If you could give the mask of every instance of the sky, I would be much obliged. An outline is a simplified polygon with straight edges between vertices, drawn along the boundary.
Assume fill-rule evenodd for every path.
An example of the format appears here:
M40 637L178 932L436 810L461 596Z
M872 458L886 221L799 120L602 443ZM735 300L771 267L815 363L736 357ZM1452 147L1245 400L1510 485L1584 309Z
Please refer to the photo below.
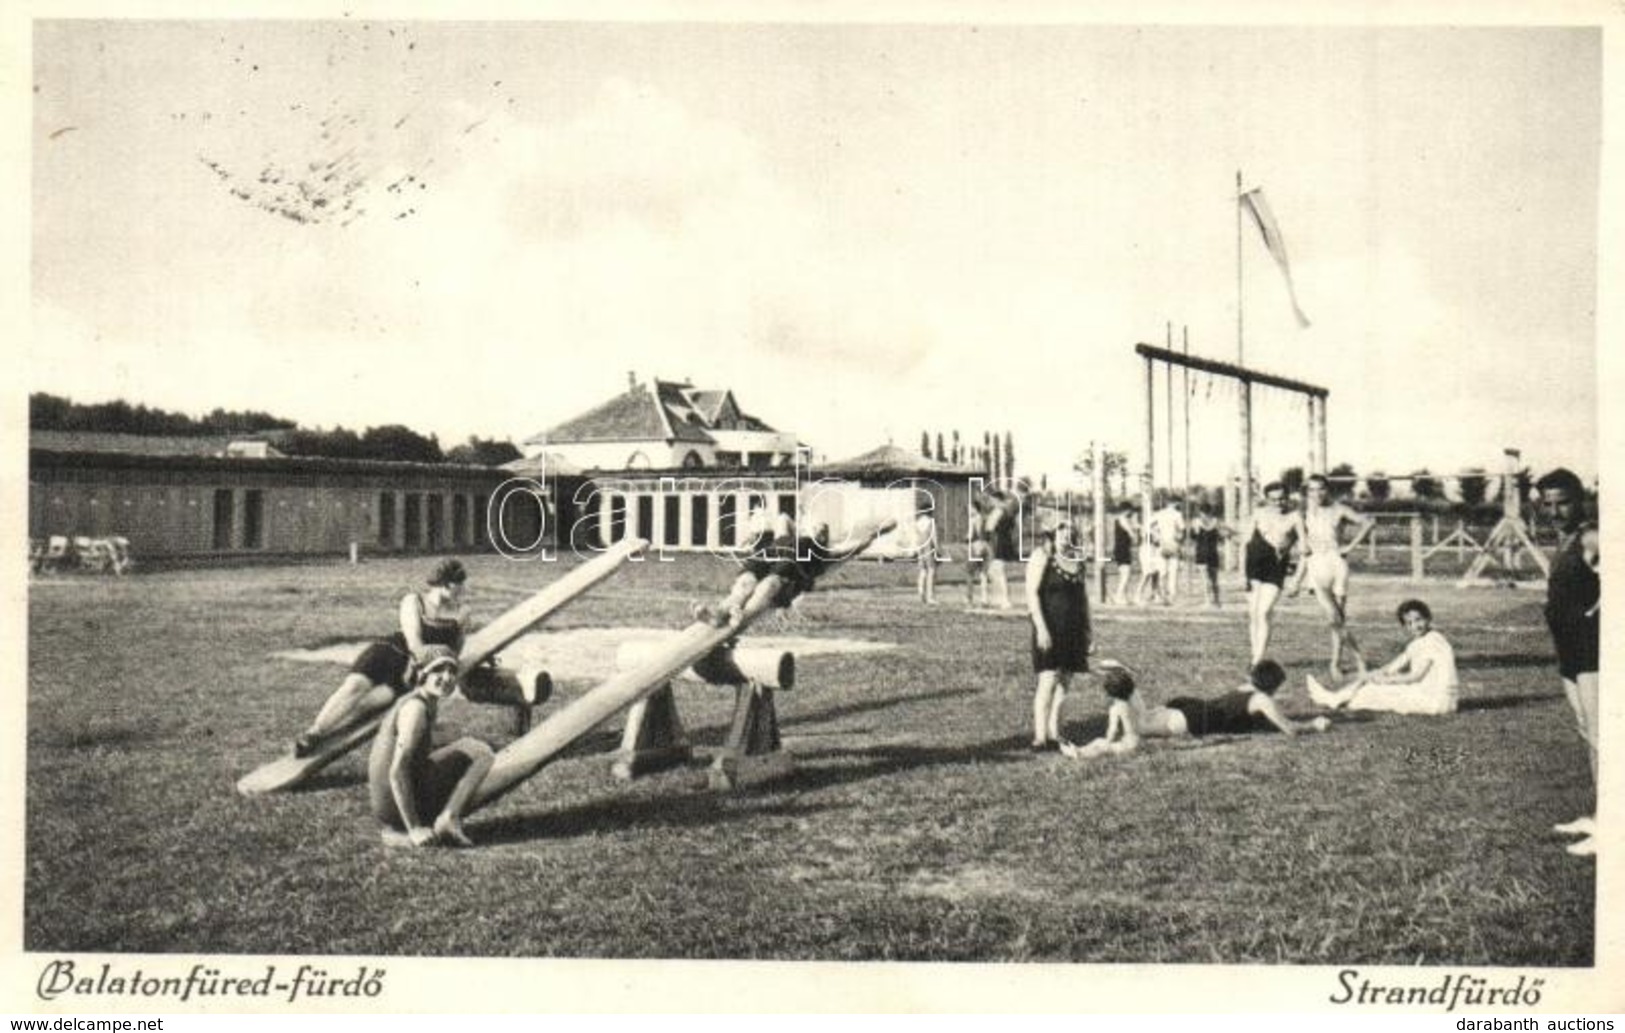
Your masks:
M1328 388L1329 461L1393 473L1497 467L1507 446L1536 466L1598 471L1597 290L1602 38L1593 28L1247 27L374 21L352 16L320 21L38 21L33 35L31 388L89 402L116 398L198 414L214 408L266 410L310 426L406 424L452 444L473 435L523 440L624 390L628 372L734 389L742 408L837 459L892 441L913 449L924 431L1011 431L1019 471L1064 483L1075 458L1097 439L1143 463L1145 387L1135 342L1173 346ZM1189 383L1192 476L1213 481L1238 462L1237 400L1227 384L1198 376ZM1296 324L1280 272L1249 225L1241 238L1243 339L1238 343L1237 175L1262 190L1281 228L1308 328ZM1301 399L1255 393L1256 461L1265 474L1308 458L1308 426ZM1563 399L1560 420L1532 402Z

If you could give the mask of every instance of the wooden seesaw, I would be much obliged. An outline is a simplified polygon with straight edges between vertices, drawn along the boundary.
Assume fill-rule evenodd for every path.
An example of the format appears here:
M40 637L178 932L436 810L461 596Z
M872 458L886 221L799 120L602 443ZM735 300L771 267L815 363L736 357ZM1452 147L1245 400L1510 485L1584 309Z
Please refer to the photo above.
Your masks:
M788 773L794 766L789 754L782 752L774 700L775 692L792 689L795 681L795 658L790 652L774 649L740 648L731 640L678 674L679 679L735 690L735 707L727 742L712 764L709 781L713 789L735 789L745 781L758 782ZM686 763L694 756L677 709L670 681L631 706L627 715L620 751L611 769L614 776L627 782L645 774ZM632 670L668 647L665 642L625 642L616 655L619 670Z
M502 797L542 769L576 741L619 712L655 695L691 668L704 681L724 685L737 676L744 681L733 682L741 694L736 706L735 729L745 725L741 745L762 747L771 739L771 752L777 752L777 729L771 706L771 689L759 682L752 684L752 674L739 662L742 655L758 674L766 673L750 653L772 657L771 651L736 652L734 646L739 636L771 609L783 579L771 574L760 583L773 591L758 590L738 620L720 628L704 622L695 622L668 641L658 643L644 655L628 657L627 666L498 752L492 768L474 795L468 811L483 807ZM861 552L896 524L889 519L855 537L850 544L831 554L820 578ZM778 665L777 681L793 683L793 663ZM739 757L735 756L724 781L738 777ZM772 736L762 735L770 724ZM729 758L726 749L718 764ZM720 780L713 770L713 786ZM752 711L741 719L741 710Z
M516 702L522 689L514 672L482 666L485 661L620 569L622 565L648 547L647 539L631 538L620 541L601 554L574 569L466 637L459 655L459 686L466 697L475 702ZM236 783L237 792L248 797L290 789L359 746L371 740L395 701L390 701L367 712L349 726L326 739L313 754L301 758L286 754L252 771ZM536 676L548 691L552 683L544 671Z

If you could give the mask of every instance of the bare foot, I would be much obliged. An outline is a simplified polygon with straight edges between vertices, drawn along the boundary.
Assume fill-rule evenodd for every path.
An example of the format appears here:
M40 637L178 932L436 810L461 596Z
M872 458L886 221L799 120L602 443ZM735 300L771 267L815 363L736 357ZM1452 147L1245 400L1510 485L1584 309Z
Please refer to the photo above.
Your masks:
M449 845L461 847L471 847L475 845L473 840L467 836L459 821L443 816L435 821L434 832L439 840Z

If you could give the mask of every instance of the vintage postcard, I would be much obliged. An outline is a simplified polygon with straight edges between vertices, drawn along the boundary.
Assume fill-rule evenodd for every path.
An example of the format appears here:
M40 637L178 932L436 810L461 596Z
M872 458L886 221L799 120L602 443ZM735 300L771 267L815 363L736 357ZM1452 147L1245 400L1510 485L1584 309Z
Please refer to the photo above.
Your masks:
M1602 501L1621 433L1604 400L1618 392L1620 12L1616 5L1115 4L968 4L12 5L3 22L8 190L7 641L6 1005L40 1015L292 1011L1178 1011L1496 1017L1619 1012L1619 804L1607 786L1621 721L1617 693L1602 693Z

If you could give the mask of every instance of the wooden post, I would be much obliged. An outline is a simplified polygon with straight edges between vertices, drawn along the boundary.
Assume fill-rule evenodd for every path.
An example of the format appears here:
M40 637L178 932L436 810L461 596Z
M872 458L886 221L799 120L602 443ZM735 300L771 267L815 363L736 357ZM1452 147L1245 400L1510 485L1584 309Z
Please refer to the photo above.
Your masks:
M1188 524L1191 518L1191 496L1192 478L1190 404L1190 369L1188 365L1182 367L1182 396L1184 443L1184 475L1182 483L1183 487L1184 503L1183 511ZM1188 326L1183 326L1182 331L1182 347L1185 354L1189 355L1189 337Z
M1148 525L1152 512L1152 487L1154 483L1155 426L1154 413L1155 394L1154 389L1154 368L1153 361L1148 355L1145 359L1145 397L1146 405L1145 436L1146 458L1144 468L1142 491L1142 517Z
M708 784L713 791L727 791L781 777L794 770L793 756L783 750L774 705L774 689L756 682L736 686L736 706L726 745L718 753L708 775Z
M1323 394L1313 399L1318 411L1317 444L1318 452L1316 466L1316 471L1323 474L1327 473L1329 466L1328 452L1327 409L1328 396Z
M1107 550L1106 525L1107 511L1105 493L1104 444L1097 440L1091 443L1092 465L1092 491L1094 502L1093 524L1094 550L1096 562L1096 575L1098 593L1101 603L1106 602L1108 578L1106 567Z
M611 766L612 776L623 781L630 781L642 775L684 764L692 758L693 752L677 709L671 686L668 682L663 688L632 705L628 712L620 750Z
M1225 523L1236 532L1226 540L1227 557L1231 561L1227 564L1231 570L1242 570L1242 559L1245 547L1243 538L1247 530L1241 523L1238 496L1238 475L1233 465L1225 482L1222 501Z
M1239 383L1238 396L1239 400L1241 431L1241 480L1239 486L1239 509L1242 522L1244 526L1253 512L1253 476L1251 382L1244 380Z
M1175 472L1175 452L1174 439L1175 411L1173 403L1173 366L1165 364L1166 390L1166 417L1168 450L1167 459L1167 468L1168 472L1167 485L1171 493L1176 483ZM1167 348L1172 351L1172 333L1171 320L1166 325Z
M1308 449L1305 470L1306 477L1311 474L1324 472L1316 465L1318 456L1317 441L1317 423L1316 400L1313 395L1306 396L1307 408Z
M1413 514L1410 523L1411 581L1420 581L1424 578L1423 543L1423 533L1422 522L1420 514Z

